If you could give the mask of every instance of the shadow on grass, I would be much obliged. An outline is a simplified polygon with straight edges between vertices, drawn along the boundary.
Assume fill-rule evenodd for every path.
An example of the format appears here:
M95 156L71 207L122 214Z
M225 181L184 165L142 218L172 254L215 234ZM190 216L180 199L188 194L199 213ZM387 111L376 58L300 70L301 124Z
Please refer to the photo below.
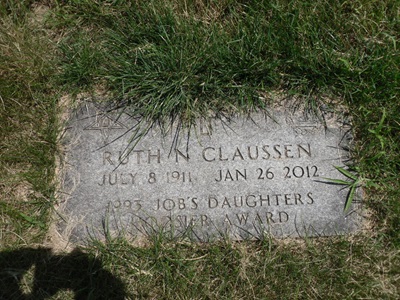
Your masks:
M74 299L124 299L125 295L125 291L123 282L108 271L104 270L101 263L98 259L91 257L77 249L70 253L65 255L57 255L53 254L50 248L41 248L37 249L29 248L24 248L16 250L0 252L0 300L27 299L47 299L59 292L66 290L74 293Z

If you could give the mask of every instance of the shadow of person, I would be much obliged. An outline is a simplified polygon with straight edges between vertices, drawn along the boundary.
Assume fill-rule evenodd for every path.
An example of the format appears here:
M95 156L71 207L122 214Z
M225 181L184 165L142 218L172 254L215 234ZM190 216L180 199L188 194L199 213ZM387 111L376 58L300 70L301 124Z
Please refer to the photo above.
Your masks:
M90 256L77 249L70 253L65 255L54 255L49 248L25 248L16 250L0 252L0 300L33 300L46 299L63 290L73 291L75 300L92 299L125 299L125 289L122 281L103 268L101 262L97 259ZM22 287L25 283L27 275L33 277L30 288L24 287L30 291L24 291Z

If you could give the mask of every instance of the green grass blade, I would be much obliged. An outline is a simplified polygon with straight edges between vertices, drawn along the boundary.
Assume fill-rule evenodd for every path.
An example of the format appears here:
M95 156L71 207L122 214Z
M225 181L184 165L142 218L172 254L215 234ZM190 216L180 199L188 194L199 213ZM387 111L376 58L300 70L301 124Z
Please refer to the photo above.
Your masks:
M329 178L323 177L323 179L327 180L333 183L344 185L348 185L352 184L350 182L338 179Z
M347 212L349 209L353 201L356 189L356 185L355 184L351 186L349 193L346 200L344 208L344 212Z
M45 228L45 224L43 222L39 221L34 218L27 215L21 212L17 213L26 221L31 224L34 225L36 225L40 227L41 228Z
M356 176L343 168L338 166L335 166L336 169L345 176L354 180L357 180L357 176Z

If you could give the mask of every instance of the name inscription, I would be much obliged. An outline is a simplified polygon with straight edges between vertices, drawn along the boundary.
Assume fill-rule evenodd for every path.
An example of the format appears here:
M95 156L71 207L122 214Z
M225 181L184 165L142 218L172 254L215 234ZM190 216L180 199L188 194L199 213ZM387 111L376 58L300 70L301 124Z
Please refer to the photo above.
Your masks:
M160 230L171 232L175 235L187 235L194 239L203 241L227 236L234 239L239 239L264 236L270 234L278 237L328 235L350 232L357 227L356 218L344 214L342 209L347 194L337 186L324 183L323 178L339 178L333 165L343 165L344 153L341 149L346 129L336 118L329 129L314 121L309 132L303 126L300 132L296 126L296 118L292 115L288 123L286 113L278 112L271 118L256 113L250 118L237 117L230 120L213 119L207 132L200 125L178 135L175 126L166 133L155 127L131 148L130 137L124 134L127 128L131 128L138 122L126 115L107 115L108 122L98 131L93 130L94 118L102 111L92 103L83 110L78 110L72 119L69 135L74 142L70 145L67 160L72 167L64 173L67 178L75 178L72 185L66 185L69 196L64 203L65 218L82 220L74 228L72 238L78 241L84 240L90 234L101 234L106 219L109 232L122 232L141 236ZM68 226L60 222L60 231Z

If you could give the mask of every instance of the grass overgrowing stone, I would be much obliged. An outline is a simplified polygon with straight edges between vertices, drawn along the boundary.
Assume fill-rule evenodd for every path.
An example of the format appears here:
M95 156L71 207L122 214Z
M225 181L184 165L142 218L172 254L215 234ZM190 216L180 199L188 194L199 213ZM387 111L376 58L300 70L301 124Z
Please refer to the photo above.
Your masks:
M68 271L64 263L71 263L71 270L77 270L71 258L85 262L83 273L71 271L69 285L74 292L83 285L73 274L91 279L84 288L89 291L100 290L115 278L122 281L126 289L118 295L129 299L144 298L181 299L312 299L316 298L347 299L361 298L396 299L400 298L400 155L400 50L400 5L396 0L314 1L246 1L214 0L91 1L83 0L60 1L54 0L22 1L5 0L0 6L0 248L0 278L22 278L19 289L49 299L73 299L73 293L62 289L59 279L44 276L36 280L41 289L35 290L35 268L26 267L22 256L15 255L15 262L8 260L10 252L47 245L45 237L51 222L50 218L56 199L55 157L62 154L57 139L60 130L59 101L62 96L107 91L113 105L142 115L148 120L168 122L177 118L189 126L202 115L265 109L273 103L275 94L296 98L308 104L311 109L344 106L348 107L353 123L355 139L351 169L362 179L368 228L350 236L299 240L225 241L209 244L191 244L184 241L172 241L162 236L153 237L142 247L135 246L122 239L92 242L75 255L61 254L49 257L48 251L36 252L35 262L44 261L54 267L59 262ZM10 286L1 286L0 295L11 295ZM94 296L112 299L112 292Z

